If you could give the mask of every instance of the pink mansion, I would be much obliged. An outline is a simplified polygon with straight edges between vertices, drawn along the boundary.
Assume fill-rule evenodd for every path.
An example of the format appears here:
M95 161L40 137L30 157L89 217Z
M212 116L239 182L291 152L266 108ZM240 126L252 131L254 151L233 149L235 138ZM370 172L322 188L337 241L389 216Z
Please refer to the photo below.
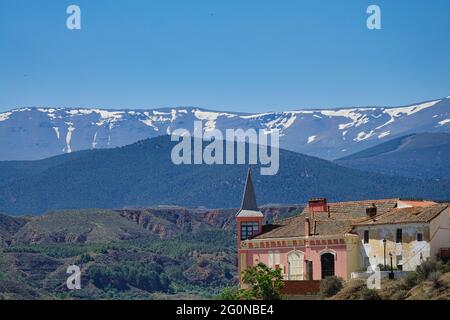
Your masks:
M265 217L258 208L250 171L249 169L241 207L236 215L239 277L246 268L261 262L273 268L281 268L285 281L318 280L334 275L349 280L352 272L366 270L369 265L386 265L386 254L393 255L395 267L400 270L414 270L416 266L426 259L434 259L442 252L447 252L450 245L450 221L448 204L440 204L430 201L409 201L397 199L391 199L329 203L323 198L311 199L305 209L296 216L269 224L265 223Z

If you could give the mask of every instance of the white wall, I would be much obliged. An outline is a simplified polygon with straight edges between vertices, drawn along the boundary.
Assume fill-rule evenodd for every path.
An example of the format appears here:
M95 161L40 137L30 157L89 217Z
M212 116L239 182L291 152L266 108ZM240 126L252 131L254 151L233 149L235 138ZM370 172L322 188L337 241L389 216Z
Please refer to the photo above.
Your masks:
M449 208L443 212L437 217L431 221L430 226L431 248L431 255L434 259L439 252L441 248L450 248L450 227Z
M364 266L364 258L369 257L370 265L375 266L384 264L384 250L383 239L387 239L386 246L386 264L390 267L390 258L389 253L393 253L393 264L395 268L399 264L403 265L403 271L412 271L416 269L416 266L430 257L430 244L427 240L427 234L429 230L429 225L421 223L413 223L409 224L394 224L367 226L358 226L356 230L360 237L360 253L361 265ZM396 232L398 228L402 228L403 238L403 243L396 243ZM369 244L363 244L364 236L364 230L369 230ZM417 233L423 233L423 241L417 241Z

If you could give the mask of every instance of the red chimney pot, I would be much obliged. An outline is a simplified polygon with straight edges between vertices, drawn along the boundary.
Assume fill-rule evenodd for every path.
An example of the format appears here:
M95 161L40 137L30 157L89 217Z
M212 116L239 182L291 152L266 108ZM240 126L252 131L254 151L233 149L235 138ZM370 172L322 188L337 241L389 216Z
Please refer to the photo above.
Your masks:
M313 198L308 201L308 207L310 212L327 212L328 210L327 202L326 198Z

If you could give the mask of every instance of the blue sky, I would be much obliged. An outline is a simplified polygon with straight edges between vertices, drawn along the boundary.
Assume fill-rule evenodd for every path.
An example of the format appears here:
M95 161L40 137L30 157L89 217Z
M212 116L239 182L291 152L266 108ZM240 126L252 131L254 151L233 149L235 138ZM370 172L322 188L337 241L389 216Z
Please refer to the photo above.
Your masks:
M0 111L22 106L45 106L125 108L148 108L182 106L195 106L213 109L243 111L247 112L304 108L367 105L401 105L450 95L450 0L420 0L372 1L356 0L328 1L274 0L130 0L126 1L58 0L0 0ZM80 5L82 14L82 30L70 32L66 27L66 7L71 4ZM366 29L366 10L369 4L378 4L382 11L382 30L373 31Z

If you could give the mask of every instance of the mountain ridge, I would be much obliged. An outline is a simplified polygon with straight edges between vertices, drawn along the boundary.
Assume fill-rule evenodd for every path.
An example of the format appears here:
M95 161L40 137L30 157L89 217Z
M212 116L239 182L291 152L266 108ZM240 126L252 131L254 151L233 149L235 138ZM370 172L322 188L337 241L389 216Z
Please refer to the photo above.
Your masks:
M246 165L174 165L170 158L171 150L175 143L171 141L169 136L160 136L123 147L76 152L45 160L20 162L0 162L0 172L9 172L12 166L22 165L27 173L18 175L19 179L0 185L0 212L23 215L32 214L40 214L54 210L92 208L103 208L146 207L159 205L218 208L239 207L245 180ZM281 149L280 154L280 169L277 175L271 176L254 175L258 204L275 203L285 204L296 203L305 203L309 197L322 196L327 197L330 201L361 200L365 199L411 197L444 200L450 198L450 181L425 181L407 178L393 178L374 173L368 173L339 166L331 162ZM54 165L39 167L38 162L53 161ZM35 171L26 169L30 166L39 168ZM254 171L258 172L259 166L254 166Z
M333 161L337 164L351 168L395 176L413 177L423 179L450 179L450 168L448 164L450 163L450 133L421 133L409 135L391 140L343 158Z
M169 134L178 128L188 129L192 132L194 121L202 121L205 130L218 129L259 129L267 131L277 129L281 132L280 146L285 149L327 159L336 159L370 147L388 139L420 132L450 132L450 97L397 107L360 107L309 109L254 113L221 111L192 107L141 109L62 108L40 107L18 108L0 113L0 160L36 160L74 151L124 146L143 139Z

